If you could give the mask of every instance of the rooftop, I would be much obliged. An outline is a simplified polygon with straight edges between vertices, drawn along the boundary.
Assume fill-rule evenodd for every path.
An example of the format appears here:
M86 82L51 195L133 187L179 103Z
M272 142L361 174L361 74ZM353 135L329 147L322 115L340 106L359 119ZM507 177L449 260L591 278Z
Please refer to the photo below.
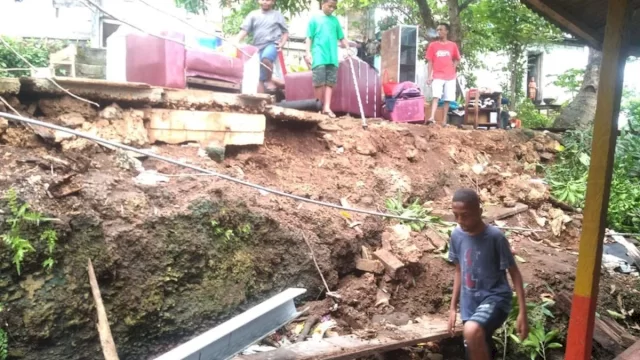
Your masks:
M608 1L604 0L520 0L525 4L564 30L583 40L590 46L601 50L604 36L608 6ZM629 35L631 40L629 55L640 56L640 0L629 0L629 6L631 10L630 31Z

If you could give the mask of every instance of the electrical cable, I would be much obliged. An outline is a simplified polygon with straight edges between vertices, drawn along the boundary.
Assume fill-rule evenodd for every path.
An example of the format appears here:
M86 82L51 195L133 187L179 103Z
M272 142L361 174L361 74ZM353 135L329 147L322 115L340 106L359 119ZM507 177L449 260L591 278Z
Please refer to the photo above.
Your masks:
M331 203L306 198L270 188L242 180L210 170L184 163L173 159L115 142L103 139L99 137L45 122L11 114L0 112L0 119L1 117L35 126L40 126L51 129L65 132L83 138L87 139L111 148L118 148L143 155L175 165L191 169L206 174L214 176L239 184L257 189L266 192L304 202L345 211L406 221L419 222L427 223L426 219L413 218L367 210L347 207ZM515 227L495 226L503 230L508 230L534 232L543 232L546 230ZM443 223L455 224L447 222L443 221Z
M20 122L43 127L64 132L105 145L137 153L175 165L180 166L211 175L233 182L270 193L321 206L333 208L346 211L407 221L427 222L423 219L420 219L400 216L361 209L351 208L335 204L310 199L269 188L206 169L180 162L176 160L119 143L103 139L99 137L45 122L24 117L0 112L0 116L9 119Z

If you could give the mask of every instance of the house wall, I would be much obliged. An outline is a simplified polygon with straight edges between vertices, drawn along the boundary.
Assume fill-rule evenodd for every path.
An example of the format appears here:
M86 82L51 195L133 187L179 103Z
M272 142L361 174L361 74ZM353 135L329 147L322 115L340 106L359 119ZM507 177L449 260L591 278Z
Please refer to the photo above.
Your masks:
M563 89L557 87L552 84L556 77L568 70L573 68L582 69L586 67L588 60L588 48L583 46L561 45L555 45L544 48L531 48L527 52L542 52L541 83L537 83L540 94L540 98L556 98L559 104L571 99L571 95ZM502 87L508 83L508 73L506 70L508 62L508 58L504 55L496 53L490 53L481 57L484 61L484 68L477 69L475 73L477 77L476 83L478 87L485 87L500 91L506 91ZM526 94L527 80L525 74L523 80L523 90Z
M50 38L91 40L93 46L101 46L100 36L101 32L100 26L101 22L98 12L76 2L69 6L56 9L52 0L24 0L20 2L9 0L0 0L0 13L2 17L0 24L0 34L18 37ZM95 0L108 12L147 31L154 32L167 29L198 34L199 32L171 17L151 8L136 0ZM215 0L209 1L211 11L206 16L189 14L183 9L177 8L173 0L147 0L153 6L186 20L191 24L206 31L213 32L221 29L223 15L221 11L216 11L219 6L219 2ZM29 25L25 27L25 20L29 20Z
M56 10L51 0L25 0L18 2L11 0L0 0L0 13L3 17L0 21L0 34L15 37L42 37L64 39L90 40L92 32L92 23L93 15L91 10L84 6L62 7Z

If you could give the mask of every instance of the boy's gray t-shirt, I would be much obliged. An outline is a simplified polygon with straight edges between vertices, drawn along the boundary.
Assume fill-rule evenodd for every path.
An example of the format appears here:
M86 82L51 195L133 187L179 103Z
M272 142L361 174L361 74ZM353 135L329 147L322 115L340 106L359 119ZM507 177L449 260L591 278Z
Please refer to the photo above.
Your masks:
M509 313L511 307L512 291L507 279L506 270L516 264L511 252L509 244L503 233L496 227L487 225L484 231L478 235L472 236L465 232L458 226L452 231L449 253L449 260L456 264L460 264L461 270L461 284L460 307L462 321L468 320L475 313L478 306L484 303L495 303L497 307Z
M253 45L257 47L261 50L269 44L277 43L281 40L282 34L288 32L284 16L278 11L274 10L264 11L259 9L251 12L244 20L241 29L253 35Z

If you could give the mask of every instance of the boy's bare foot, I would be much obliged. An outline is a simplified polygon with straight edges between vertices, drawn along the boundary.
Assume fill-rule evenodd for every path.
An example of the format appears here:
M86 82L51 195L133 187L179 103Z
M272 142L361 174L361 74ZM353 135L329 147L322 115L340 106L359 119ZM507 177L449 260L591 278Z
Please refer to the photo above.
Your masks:
M427 121L426 119L424 124L426 125L430 125L435 124L435 123L434 119L428 119Z
M326 111L328 110L323 110L322 113L323 114L329 117L330 118L336 118L336 115L330 110Z
M265 90L268 92L273 92L277 90L277 85L272 81L266 81L264 84Z

